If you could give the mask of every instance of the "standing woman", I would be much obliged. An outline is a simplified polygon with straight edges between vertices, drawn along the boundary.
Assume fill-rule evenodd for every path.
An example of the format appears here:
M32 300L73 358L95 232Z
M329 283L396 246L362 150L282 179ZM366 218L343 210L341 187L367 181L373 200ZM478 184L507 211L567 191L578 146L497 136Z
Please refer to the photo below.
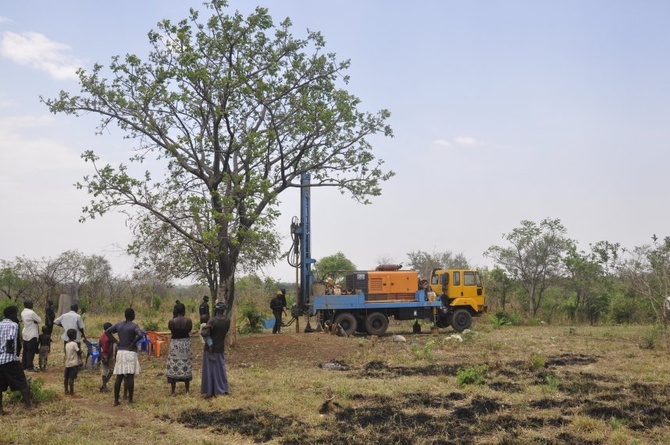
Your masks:
M125 379L125 387L128 392L128 399L129 403L133 403L134 389L134 376L140 374L140 366L137 354L137 348L136 344L142 337L142 332L138 325L134 323L135 313L132 308L125 309L125 322L120 322L104 331L112 341L118 344L117 351L116 360L113 373L116 377L114 388L114 406L118 406L120 393L121 384ZM118 341L112 334L118 334Z
M189 394L190 384L192 377L192 354L190 334L192 327L192 319L185 317L185 305L178 302L175 306L174 311L175 317L169 321L168 326L171 333L171 338L169 344L170 351L167 361L167 367L166 374L168 383L171 385L171 396L175 396L176 382L184 382L185 386L185 392Z
M207 323L210 327L210 335L213 342L211 347L205 345L203 355L201 393L207 398L222 394L226 395L229 394L229 390L225 364L224 348L225 338L230 326L230 320L224 316L227 306L224 302L218 302L214 309L214 315Z

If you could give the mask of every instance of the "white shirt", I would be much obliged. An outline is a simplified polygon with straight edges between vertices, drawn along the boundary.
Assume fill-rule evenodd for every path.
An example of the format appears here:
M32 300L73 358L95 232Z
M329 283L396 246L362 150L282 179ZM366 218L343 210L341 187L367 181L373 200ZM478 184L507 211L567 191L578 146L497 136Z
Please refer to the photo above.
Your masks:
M41 323L41 319L32 309L24 308L22 312L21 311L21 316L23 323L22 337L24 341L28 341L39 336L38 323Z
M73 329L77 332L77 336L75 340L77 343L81 342L81 330L85 327L82 319L80 315L72 310L64 314L54 320L54 324L62 327L64 331L61 338L66 342L70 341L67 335L67 329Z

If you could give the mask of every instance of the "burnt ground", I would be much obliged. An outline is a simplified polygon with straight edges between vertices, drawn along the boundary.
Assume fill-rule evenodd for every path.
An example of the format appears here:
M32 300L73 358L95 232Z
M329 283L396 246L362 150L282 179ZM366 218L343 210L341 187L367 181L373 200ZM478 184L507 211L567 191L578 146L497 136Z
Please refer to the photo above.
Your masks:
M476 392L463 390L440 393L432 391L406 393L401 397L355 394L346 400L323 405L323 422L317 426L306 424L298 418L262 410L240 409L205 411L197 409L182 412L176 420L188 428L207 428L215 433L240 435L256 443L269 442L287 444L319 443L340 444L369 443L380 444L473 444L478 443L521 444L592 444L609 443L606 438L592 437L587 429L574 427L574 418L611 422L613 429L622 424L634 432L649 432L648 437L658 437L654 430L670 425L670 385L633 383L595 372L602 356L565 353L547 357L543 367L535 369L526 362L516 361L488 363L489 369L483 385L489 390ZM266 366L275 366L280 358L276 352L281 349L281 360L305 361L305 366L316 366L326 361L334 361L347 367L343 372L347 378L392 380L399 377L416 376L455 377L466 363L390 365L378 360L356 365L347 362L358 346L355 342L323 342L314 335L246 337L230 354L231 367L245 367L247 363L262 361ZM536 396L520 405L506 404L507 395L520 394L534 387L545 396Z

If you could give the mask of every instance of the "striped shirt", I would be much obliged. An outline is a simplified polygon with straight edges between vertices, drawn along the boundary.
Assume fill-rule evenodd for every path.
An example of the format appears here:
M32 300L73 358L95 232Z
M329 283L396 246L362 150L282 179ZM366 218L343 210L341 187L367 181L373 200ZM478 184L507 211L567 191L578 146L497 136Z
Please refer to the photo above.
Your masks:
M19 361L19 357L16 353L18 350L18 340L19 328L18 324L8 319L3 319L0 323L0 365L2 365L14 361ZM13 340L13 352L7 352L7 346L8 340Z

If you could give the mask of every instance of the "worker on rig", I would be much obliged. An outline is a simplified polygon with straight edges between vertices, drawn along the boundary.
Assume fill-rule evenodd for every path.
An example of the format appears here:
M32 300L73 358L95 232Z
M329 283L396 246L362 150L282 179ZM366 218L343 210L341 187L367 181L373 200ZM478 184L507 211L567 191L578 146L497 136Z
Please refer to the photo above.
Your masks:
M277 290L275 297L273 297L270 303L270 308L272 309L275 319L275 323L273 329L273 334L280 333L280 329L282 324L282 316L285 312L286 305L285 290Z

